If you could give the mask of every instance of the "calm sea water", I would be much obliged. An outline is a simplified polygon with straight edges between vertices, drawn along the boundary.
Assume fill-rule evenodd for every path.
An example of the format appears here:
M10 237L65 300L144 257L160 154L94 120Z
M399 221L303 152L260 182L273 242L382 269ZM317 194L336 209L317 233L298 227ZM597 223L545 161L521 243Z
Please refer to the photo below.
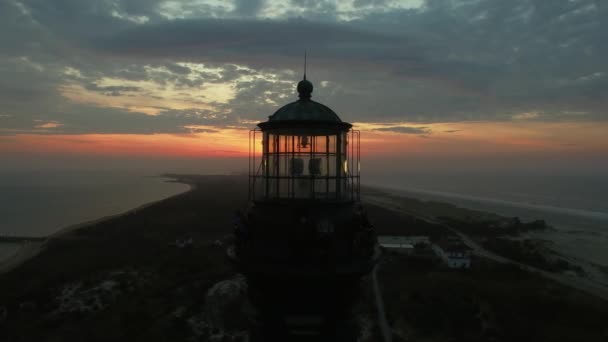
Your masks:
M184 184L172 183L163 178L134 172L104 171L24 171L22 172L0 173L0 234L5 234L24 236L43 236L54 233L64 227L110 215L118 214L149 202L159 200L187 190L188 186Z
M366 178L366 184L390 189L403 196L451 203L462 207L491 212L511 217L517 216L525 220L543 219L556 229L554 232L538 234L538 237L552 242L555 251L599 265L608 265L608 175L598 174L581 174L529 173L456 172L452 173L436 172L426 173L408 172L397 175L371 176Z
M490 170L478 171L462 171L433 170L424 172L418 171L408 171L391 174L364 174L363 179L364 183L434 192L473 198L497 200L532 206L542 206L586 212L608 213L608 174L599 172L595 173L558 172L546 171L494 171Z

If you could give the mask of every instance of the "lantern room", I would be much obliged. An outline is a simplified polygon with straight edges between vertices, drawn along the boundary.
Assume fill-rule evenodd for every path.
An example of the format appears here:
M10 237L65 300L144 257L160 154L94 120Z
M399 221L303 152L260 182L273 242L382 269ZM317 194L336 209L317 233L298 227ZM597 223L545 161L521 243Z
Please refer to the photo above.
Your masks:
M311 100L313 84L304 78L298 85L299 100L288 104L277 110L267 121L258 124L256 129L250 131L249 170L249 198L255 202L292 201L305 201L309 200L342 202L359 201L359 132L352 129L352 125L342 121L336 113L325 105Z

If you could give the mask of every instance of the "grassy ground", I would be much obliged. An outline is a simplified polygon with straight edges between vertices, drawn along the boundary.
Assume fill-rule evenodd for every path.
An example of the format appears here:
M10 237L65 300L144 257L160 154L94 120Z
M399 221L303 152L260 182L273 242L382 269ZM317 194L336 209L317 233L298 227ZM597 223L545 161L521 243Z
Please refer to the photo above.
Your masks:
M498 264L484 259L473 259L473 269L466 271L453 271L427 260L416 260L395 254L386 254L380 266L379 277L389 320L395 334L394 340L401 341L608 341L608 302L563 286L539 276L521 270L515 266ZM379 234L392 235L421 235L440 236L450 233L441 226L426 223L405 214L401 214L378 206L366 205L367 209ZM468 211L457 213L453 207L442 206L427 210L440 212L444 216L447 210L454 213L460 220L472 216ZM490 214L475 214L475 217L499 218ZM417 200L411 200L416 205L421 205Z
M468 271L457 271L425 267L398 256L389 256L381 267L380 273L389 319L401 340L437 341L605 341L608 337L608 328L605 324L608 319L608 306L606 302L559 285L535 275L520 270L512 266L496 264L482 259L474 260L474 268Z

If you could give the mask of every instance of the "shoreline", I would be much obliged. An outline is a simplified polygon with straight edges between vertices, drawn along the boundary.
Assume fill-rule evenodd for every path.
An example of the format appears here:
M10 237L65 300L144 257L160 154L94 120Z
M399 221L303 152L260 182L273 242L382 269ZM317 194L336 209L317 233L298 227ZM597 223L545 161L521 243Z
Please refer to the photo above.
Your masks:
M44 241L30 242L20 243L18 249L15 253L8 257L0 261L0 275L10 271L24 263L26 261L36 256L42 252L46 244L46 240Z
M534 239L544 239L551 242L551 249L556 253L585 264L584 268L593 267L608 268L608 252L604 247L608 240L608 213L556 207L545 205L538 206L508 201L449 193L400 188L390 188L385 186L365 185L367 189L402 198L408 198L430 203L447 203L464 210L489 213L504 217L516 217L528 221L541 219L547 222L551 227L551 231L533 232L528 233ZM608 273L602 282L608 283Z
M575 265L583 268L587 274L586 276L570 275L566 273L557 272L555 273L546 271L524 263L518 262L484 249L476 243L467 235L454 228L448 227L462 237L466 244L475 246L474 250L478 251L477 254L484 257L490 257L500 262L514 264L529 272L541 275L546 278L593 295L603 299L608 300L608 275L601 272L597 266L592 261L578 258L574 255L564 254L562 250L558 250L548 247L550 251L566 259ZM408 197L408 193L377 187L372 187L368 186L368 189L376 193L368 194L363 201L373 205L378 205L386 209L396 212L416 217L423 220L433 223L437 223L436 218L432 213L425 213L407 210L399 200L404 200L417 201L421 203L426 202L425 200L413 197ZM424 203L430 210L433 203L440 205L445 204L450 205L458 210L474 212L479 212L484 214L505 216L491 212L463 207L452 203L446 202L432 201L432 203ZM537 232L525 233L519 237L524 237L534 233L536 240L539 236L549 239L548 241L555 243L555 241L550 240L551 237L550 232L541 231Z
M136 213L149 207L175 197L180 196L193 191L197 189L197 183L186 175L171 175L169 174L160 176L167 179L166 182L173 182L187 185L189 188L184 191L156 200L148 202L128 210L115 214L66 226L47 236L44 241L36 242L22 243L17 252L7 258L0 261L0 275L14 269L44 251L50 239L56 239L65 237L78 230L83 229L107 221L124 216ZM369 191L381 193L363 195L363 202L380 204L387 209L427 219L433 219L432 214L407 210L398 203L389 197L391 196L418 201L424 203L425 199L409 196L406 191L395 190L374 186L365 186ZM570 281L591 282L604 288L608 283L604 281L607 277L600 279L592 279L598 277L597 272L593 278L583 277L570 278ZM461 210L476 211L488 215L502 215L491 212L463 207L456 204L445 201L436 203L441 204L445 204ZM572 261L572 256L565 254L561 251L553 251L558 254L567 258ZM546 235L546 232L537 232L535 235L539 234ZM579 262L590 263L588 260L579 260ZM429 203L425 203L425 206L429 206Z
M476 203L483 206L494 205L522 210L529 210L536 211L548 214L559 215L602 221L603 222L608 222L608 212L588 209L572 208L546 204L526 203L522 203L511 200L507 200L498 198L469 195L452 192L419 189L415 188L393 187L371 183L362 185L364 187L378 190L401 197L416 196L428 196L432 201L439 200L454 204L453 201L464 201L470 203ZM487 209L467 208L470 209L483 211ZM420 197L415 198L422 200L428 200Z
M116 214L103 216L99 218L69 225L64 227L45 237L44 241L20 243L17 252L7 258L0 260L0 275L8 272L18 267L28 260L37 256L45 249L47 242L51 239L57 239L68 235L73 232L113 219L132 214L151 206L162 202L174 197L182 195L193 191L197 188L196 183L180 177L173 177L161 175L154 177L166 178L165 182L173 182L187 185L189 188L184 191L156 200L145 203L133 208Z
M78 223L66 226L47 236L47 240L53 238L58 238L62 236L70 233L79 229L106 221L112 219L134 213L161 202L173 197L188 193L196 189L196 185L194 183L190 183L185 180L180 182L177 178L170 178L173 180L167 180L167 182L171 182L183 184L190 186L187 190L160 199L145 203L131 209L115 214L103 216L99 218Z

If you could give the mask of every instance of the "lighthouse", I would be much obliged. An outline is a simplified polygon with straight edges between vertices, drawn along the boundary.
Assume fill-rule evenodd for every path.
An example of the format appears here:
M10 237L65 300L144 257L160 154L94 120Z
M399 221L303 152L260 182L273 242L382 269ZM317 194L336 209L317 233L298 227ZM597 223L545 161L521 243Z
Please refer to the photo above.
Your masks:
M358 333L352 310L359 296L362 278L371 271L379 255L375 233L360 202L360 133L328 107L312 100L313 84L305 77L297 84L298 100L282 107L251 131L249 137L249 206L235 227L235 241L231 258L239 270L246 276L250 301L255 312L251 325L251 341L355 341Z

